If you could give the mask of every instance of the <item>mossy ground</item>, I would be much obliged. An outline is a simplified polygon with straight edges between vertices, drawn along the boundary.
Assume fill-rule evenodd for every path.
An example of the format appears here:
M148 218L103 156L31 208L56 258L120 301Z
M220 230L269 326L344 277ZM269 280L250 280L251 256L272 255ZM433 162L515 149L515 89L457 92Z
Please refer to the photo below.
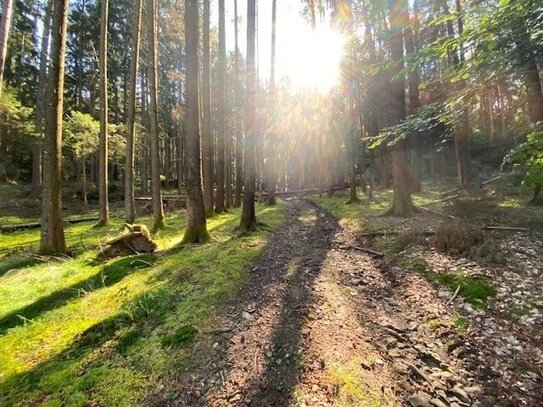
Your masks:
M92 222L68 226L66 232L68 245L74 253L74 258L55 259L37 258L29 253L39 239L39 229L0 235L0 248L6 249L0 255L0 349L0 405L82 406L86 405L131 406L141 404L148 395L160 392L164 378L190 367L193 360L190 348L204 338L204 330L216 320L221 306L245 280L247 270L265 244L270 229L260 229L257 233L240 237L233 232L239 221L239 209L208 219L208 228L213 239L208 245L180 247L184 231L184 213L166 218L166 226L153 236L161 251L152 255L137 255L105 261L97 260L98 244L118 234L123 222L114 218L108 227L94 228ZM273 228L283 220L282 204L272 207L261 205L257 207L257 217ZM25 246L25 251L5 256L11 246ZM151 226L152 218L137 220Z

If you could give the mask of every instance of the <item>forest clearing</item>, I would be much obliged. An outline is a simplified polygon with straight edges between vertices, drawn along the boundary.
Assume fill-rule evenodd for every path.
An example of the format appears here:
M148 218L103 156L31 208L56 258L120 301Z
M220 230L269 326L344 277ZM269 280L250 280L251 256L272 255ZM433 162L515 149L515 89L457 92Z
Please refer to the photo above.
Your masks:
M151 406L268 407L357 406L456 407L543 407L543 5L533 0L0 0L0 406L98 407Z

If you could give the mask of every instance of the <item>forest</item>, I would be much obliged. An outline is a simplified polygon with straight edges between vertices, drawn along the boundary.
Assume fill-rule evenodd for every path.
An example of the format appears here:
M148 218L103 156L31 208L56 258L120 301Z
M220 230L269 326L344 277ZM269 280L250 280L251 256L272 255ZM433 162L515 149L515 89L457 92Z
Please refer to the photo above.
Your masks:
M0 0L0 406L272 406L543 407L543 2L533 0Z

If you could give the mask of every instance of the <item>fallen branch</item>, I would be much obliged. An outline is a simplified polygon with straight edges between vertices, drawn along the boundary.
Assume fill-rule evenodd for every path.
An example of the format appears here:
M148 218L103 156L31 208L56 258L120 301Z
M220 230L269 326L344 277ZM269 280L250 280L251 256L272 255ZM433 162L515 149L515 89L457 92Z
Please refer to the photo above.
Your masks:
M364 237L368 237L387 236L394 236L399 234L401 232L397 231L377 231L373 232L361 233L357 236ZM420 232L416 232L428 236L436 234L435 233L434 231L422 231Z
M507 231L517 231L528 232L531 230L528 228L524 227L504 226L493 226L489 225L491 226L484 226L483 229L488 230Z
M447 303L447 305L450 305L455 299L458 295L461 287L459 284L455 291L453 295L449 300Z
M456 219L456 217L452 215L442 213L442 212L435 211L427 208L421 207L417 208L420 209L426 212L442 216L447 217L451 219Z
M451 194L457 194L459 192L459 188L457 187L454 188L443 192L440 195L443 197L449 196Z
M384 254L380 252L372 250L372 249L362 247L353 245L348 245L350 246L343 246L342 248L347 250L352 249L353 249L367 253L379 257L384 257Z
M481 188L486 185L498 180L504 177L502 176L504 175L499 175L489 179L482 182L481 183Z
M456 194L454 195L428 203L420 206L423 207L430 206L435 204L445 202L459 198L460 194Z

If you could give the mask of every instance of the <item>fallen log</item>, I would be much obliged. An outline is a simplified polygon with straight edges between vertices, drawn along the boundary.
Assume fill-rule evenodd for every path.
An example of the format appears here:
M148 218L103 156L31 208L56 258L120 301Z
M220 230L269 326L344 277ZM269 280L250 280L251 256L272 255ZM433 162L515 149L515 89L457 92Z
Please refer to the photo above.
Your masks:
M0 226L0 233L8 233L15 232L21 230L36 229L41 227L41 222L33 222L31 223L17 224ZM97 221L100 219L97 217L88 217L84 218L65 219L63 223L73 224L93 221Z
M486 185L496 181L504 177L503 175L499 175L494 177L493 177L487 180L481 182L481 188Z

